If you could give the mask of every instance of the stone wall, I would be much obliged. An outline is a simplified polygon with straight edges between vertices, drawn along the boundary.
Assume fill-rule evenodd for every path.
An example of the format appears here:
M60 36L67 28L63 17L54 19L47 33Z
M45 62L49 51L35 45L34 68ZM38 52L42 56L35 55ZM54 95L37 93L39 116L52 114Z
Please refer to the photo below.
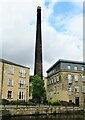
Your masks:
M31 115L46 114L48 115L51 114L66 113L71 113L72 112L73 113L77 111L77 112L80 111L78 112L82 111L82 109L77 107L61 107L59 106L55 107L49 106L51 107L46 106L48 107L40 107L36 106L34 107L3 107L2 110L3 111L7 111L9 115L15 116L22 115ZM3 113L5 112L1 112Z

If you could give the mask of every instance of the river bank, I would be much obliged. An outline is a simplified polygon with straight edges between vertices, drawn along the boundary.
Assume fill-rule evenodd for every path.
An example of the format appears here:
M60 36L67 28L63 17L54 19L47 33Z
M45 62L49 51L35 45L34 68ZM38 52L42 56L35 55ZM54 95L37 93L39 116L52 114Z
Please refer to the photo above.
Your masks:
M54 114L52 115L59 114L72 114L79 113L84 114L85 112L85 110L81 108L77 107L72 107L58 106L26 106L28 107L24 106L17 106L19 107L15 106L6 106L1 108L0 107L1 115L4 116L27 116L27 115L31 116L35 115L33 116L38 115L49 115Z

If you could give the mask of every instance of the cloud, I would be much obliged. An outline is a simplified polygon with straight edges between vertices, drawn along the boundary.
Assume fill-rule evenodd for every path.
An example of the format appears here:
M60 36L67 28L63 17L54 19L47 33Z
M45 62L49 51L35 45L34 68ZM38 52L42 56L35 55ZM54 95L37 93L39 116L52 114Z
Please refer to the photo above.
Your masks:
M64 30L67 30L65 31L58 31L58 29L55 29L49 22L50 16L53 14L55 2L53 2L51 1L48 6L48 7L45 6L45 2L47 1L38 2L41 0L33 0L28 2L28 0L3 0L2 7L2 32L2 37L3 43L2 47L3 53L3 58L4 58L22 65L28 66L31 68L31 72L29 73L33 74L34 64L34 60L36 33L36 10L38 5L41 5L42 7L42 32L43 52L43 62L44 74L46 77L46 72L49 67L60 58L78 60L82 60L83 55L82 54L83 50L82 45L82 14L76 15L75 13L75 16L66 16L66 18L62 16L58 15L57 18L55 16L55 22L56 28L62 25L64 25ZM0 41L1 43L1 39Z
M48 68L53 64L59 59L63 59L61 58L65 59L76 60L81 60L82 62L83 58L83 42L82 44L83 40L82 42L77 36L71 36L71 34L64 34L66 33L56 31L53 27L52 29L52 26L46 25L48 24L43 23L43 42L44 46L43 44L44 54L44 58L45 62L44 60L45 67L47 63L48 67ZM46 33L48 34L45 34Z
M45 58L44 64L47 64L48 68L55 63L58 59L63 59L61 58L65 59L76 60L82 61L83 59L83 17L82 13L79 12L79 14L74 11L75 14L72 15L72 13L68 13L68 16L58 15L57 16L55 20L56 20L56 23L51 24L50 24L45 21L44 20L43 27L43 36L44 56L44 60ZM63 29L61 30L58 29ZM54 26L52 25L54 24ZM49 20L49 17L48 18Z

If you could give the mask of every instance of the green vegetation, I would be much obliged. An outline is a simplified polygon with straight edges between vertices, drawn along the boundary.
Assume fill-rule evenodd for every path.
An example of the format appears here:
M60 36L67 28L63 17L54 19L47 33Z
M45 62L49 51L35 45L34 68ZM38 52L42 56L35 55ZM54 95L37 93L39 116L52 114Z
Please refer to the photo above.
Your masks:
M48 100L48 105L57 106L61 105L61 102L56 100Z
M2 105L9 105L9 101L6 99L2 99Z
M44 86L44 82L40 77L36 75L37 76L31 76L30 78L32 81L32 96L35 103L39 103L43 102L46 98L46 92Z
M12 100L10 101L6 99L2 99L2 105L26 105L26 102L23 100L16 100L18 101Z

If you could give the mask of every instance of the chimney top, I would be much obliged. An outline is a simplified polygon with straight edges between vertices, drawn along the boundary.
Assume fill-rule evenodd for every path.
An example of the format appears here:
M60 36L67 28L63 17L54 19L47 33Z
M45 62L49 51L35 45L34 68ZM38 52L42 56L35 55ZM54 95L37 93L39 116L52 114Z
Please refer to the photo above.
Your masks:
M40 5L39 7L38 5L37 9L41 9Z

